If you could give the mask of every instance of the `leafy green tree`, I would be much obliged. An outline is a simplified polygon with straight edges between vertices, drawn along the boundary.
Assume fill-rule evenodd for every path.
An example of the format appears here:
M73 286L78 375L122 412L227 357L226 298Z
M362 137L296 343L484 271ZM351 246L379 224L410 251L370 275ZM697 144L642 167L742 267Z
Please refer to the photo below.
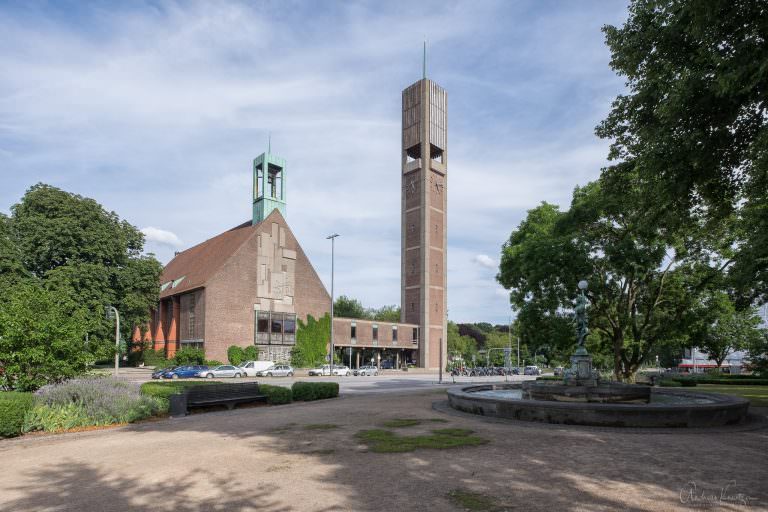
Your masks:
M307 316L306 323L298 319L298 327L296 335L296 344L291 353L291 357L292 365L299 367L309 367L324 363L328 352L328 346L330 335L330 315L326 314L317 321L311 314Z
M743 349L753 345L761 335L759 328L760 319L753 310L737 311L734 304L728 295L722 291L708 296L702 304L701 320L698 324L698 329L695 333L696 342L703 351L720 367L730 351Z
M0 220L0 262L19 260L25 271L57 296L77 302L88 309L92 317L100 321L90 323L90 339L95 345L100 341L108 343L112 336L112 324L104 315L107 304L114 306L121 312L122 337L129 338L134 325L144 326L149 319L149 310L158 302L160 274L163 268L153 255L142 256L144 237L138 229L102 207L96 201L43 184L37 184L29 189L20 202L12 207L11 219Z
M372 320L386 322L400 322L401 316L401 310L399 306L393 305L386 305L377 309L375 308L367 310L367 317Z
M258 351L254 345L248 345L244 350L244 361L251 361L259 359L259 355Z
M87 311L76 303L33 284L22 284L9 289L0 302L0 388L24 391L34 390L46 384L59 382L82 373L95 360L85 341L90 322Z
M366 310L360 301L341 294L334 302L334 316L337 317L363 319L367 318Z
M684 239L675 237L655 226L636 221L643 218L636 211L643 206L630 186L619 196L605 192L598 182L575 190L570 210L562 213L556 206L545 203L529 212L527 217L504 244L498 281L510 291L511 302L516 309L534 308L543 314L554 316L571 311L579 279L587 279L589 283L587 295L590 302L590 327L599 337L601 344L612 356L615 378L632 381L635 373L648 358L654 346L666 340L685 336L693 319L690 312L701 294L720 279L728 262L723 263L720 255L727 252L730 240L726 233L691 230Z
M472 356L477 354L477 343L475 339L469 336L462 336L459 332L458 326L453 322L449 321L447 328L447 348L449 356L459 356L466 362L472 360Z
M30 280L31 276L24 267L22 262L21 253L18 248L12 235L10 218L0 213L0 294L4 294L9 288L22 282Z
M746 307L756 298L768 299L768 104L766 100L768 49L767 7L764 1L744 0L633 0L629 7L629 16L624 26L604 26L613 69L626 79L628 93L617 97L608 116L597 128L598 135L613 141L609 157L614 163L603 171L601 179L615 194L622 194L628 179L641 191L643 222L685 233L690 224L718 225L736 219L735 231L741 236L729 273L742 298L739 306Z
M749 351L750 357L750 369L762 377L768 377L768 329L762 328L758 331L760 335L750 339L745 348Z
M231 345L233 346L228 347L227 354L229 363L232 365L239 366L245 359L245 355L244 351L242 347L235 345Z

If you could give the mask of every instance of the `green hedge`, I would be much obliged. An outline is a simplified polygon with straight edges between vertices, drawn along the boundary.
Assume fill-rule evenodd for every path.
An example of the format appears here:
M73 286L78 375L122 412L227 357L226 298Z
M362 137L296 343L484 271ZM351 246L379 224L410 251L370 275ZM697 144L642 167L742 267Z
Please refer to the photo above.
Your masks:
M660 387L682 387L683 385L682 383L677 380L669 379L664 379L659 382Z
M24 422L25 415L34 406L34 397L32 393L14 392L0 392L0 437L12 437L17 436L21 433Z
M180 393L186 388L199 385L217 385L221 382L213 382L205 380L198 380L196 381L182 381L160 382L147 382L141 385L141 393L150 396L158 398L161 402L163 412L168 410L170 395Z
M768 385L768 379L759 379L755 378L751 379L733 379L711 378L699 378L695 379L677 379L685 385L687 382L691 382L701 384L734 385L748 386L764 386Z
M262 384L258 387L262 393L267 396L267 402L272 405L280 405L290 403L292 402L293 393L291 389L286 387Z
M338 383L324 382L295 382L292 387L293 397L293 401L309 401L321 399L334 398L338 396L339 392L339 387Z

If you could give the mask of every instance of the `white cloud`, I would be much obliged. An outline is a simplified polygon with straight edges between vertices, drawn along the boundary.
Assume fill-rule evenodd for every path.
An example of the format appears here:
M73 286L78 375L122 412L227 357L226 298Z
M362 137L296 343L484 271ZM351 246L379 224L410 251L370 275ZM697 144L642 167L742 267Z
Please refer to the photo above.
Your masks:
M145 236L146 241L168 246L175 248L181 247L182 243L178 236L173 232L149 226L141 229L141 231Z
M471 260L475 263L483 267L490 269L497 269L497 263L494 259L489 256L485 254L479 254L474 256L475 257Z
M434 2L329 3L318 9L315 3L183 2L127 3L104 9L74 2L71 16L58 17L43 4L23 9L0 4L0 68L10 72L0 74L0 210L7 211L33 183L42 181L95 199L135 225L146 226L147 245L166 263L176 248L201 242L251 217L251 161L266 148L267 134L272 133L272 151L287 159L287 220L319 274L327 281L330 271L329 233L338 231L336 279L338 290L372 307L400 302L400 90L421 77L421 37L425 15L430 19L428 74L449 93L448 256L448 297L452 320L505 322L510 309L484 262L467 263L480 254L497 261L503 243L528 210L544 200L567 206L573 187L597 177L609 144L594 137L593 128L606 113L622 82L611 71L600 25L620 22L626 11L621 2L563 3L556 12L542 2Z

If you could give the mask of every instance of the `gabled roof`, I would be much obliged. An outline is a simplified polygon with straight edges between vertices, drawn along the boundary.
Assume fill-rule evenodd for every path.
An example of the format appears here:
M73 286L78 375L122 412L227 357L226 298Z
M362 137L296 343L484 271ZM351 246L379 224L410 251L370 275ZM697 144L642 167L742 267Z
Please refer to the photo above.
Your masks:
M257 231L259 224L253 225L251 221L246 222L178 254L165 266L160 280L161 286L160 299L203 286L234 253L247 240Z

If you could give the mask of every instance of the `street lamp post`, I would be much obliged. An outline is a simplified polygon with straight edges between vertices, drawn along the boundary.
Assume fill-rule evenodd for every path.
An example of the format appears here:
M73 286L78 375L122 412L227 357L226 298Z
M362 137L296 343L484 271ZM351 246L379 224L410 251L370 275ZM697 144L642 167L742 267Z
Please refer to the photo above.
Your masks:
M119 339L120 319L118 310L114 306L109 306L110 310L114 315L116 320L115 335L116 352L115 353L115 367L114 371L116 377L119 371L119 358L120 352Z
M339 235L335 233L327 237L332 243L332 255L331 278L331 299L330 343L329 370L329 374L333 376L333 368L334 360L333 362L334 346L334 276L335 238L339 236Z

